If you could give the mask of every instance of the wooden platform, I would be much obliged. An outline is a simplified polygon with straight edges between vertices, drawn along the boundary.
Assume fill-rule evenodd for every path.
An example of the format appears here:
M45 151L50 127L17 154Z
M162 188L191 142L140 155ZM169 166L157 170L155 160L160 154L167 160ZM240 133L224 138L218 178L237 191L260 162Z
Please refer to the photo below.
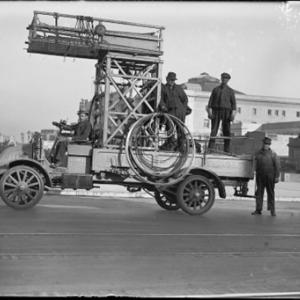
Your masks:
M137 55L158 56L162 56L162 33L163 27L120 21L95 18L62 14L42 12L34 12L34 17L31 23L27 28L29 31L27 52L34 53L63 56L93 59L97 59L109 52L113 52ZM96 30L96 22L100 22L104 27L102 34L98 34ZM128 28L134 27L134 31L128 31ZM111 30L110 27L115 28L116 26L119 30ZM67 26L65 20L69 21Z
M252 155L238 155L234 156L230 155L226 155L211 153L213 154L196 154L192 167L192 168L201 168L209 170L215 173L222 178L230 178L234 179L238 178L243 179L252 179L254 175L254 163ZM93 149L92 169L96 172L103 170L109 170L111 167L111 165L129 167L124 151L122 154L119 150L105 149ZM165 156L166 157L171 156L176 154L169 152L162 152L156 153L152 151L149 151L149 156L154 155L152 156L158 155L161 157Z

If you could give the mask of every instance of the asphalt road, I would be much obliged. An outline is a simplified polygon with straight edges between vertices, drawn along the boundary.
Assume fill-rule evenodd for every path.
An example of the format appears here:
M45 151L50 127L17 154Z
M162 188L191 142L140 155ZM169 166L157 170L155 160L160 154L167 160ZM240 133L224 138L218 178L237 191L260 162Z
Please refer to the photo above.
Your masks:
M213 295L222 297L233 296L300 297L300 202L277 201L277 217L272 217L266 212L261 216L250 216L254 206L253 200L217 200L212 209L203 216L190 216L181 211L172 212L161 209L151 198L102 198L63 196L45 196L37 206L27 211L16 211L0 203L0 296L7 296L128 296L149 297L186 296L209 297Z

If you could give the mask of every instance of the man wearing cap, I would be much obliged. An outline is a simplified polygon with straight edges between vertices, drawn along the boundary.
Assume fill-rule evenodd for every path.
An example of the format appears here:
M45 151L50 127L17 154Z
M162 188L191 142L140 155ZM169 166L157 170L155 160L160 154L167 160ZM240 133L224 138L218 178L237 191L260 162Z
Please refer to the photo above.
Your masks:
M275 183L279 183L279 179L280 163L278 157L276 153L270 149L271 139L266 136L263 140L263 146L255 155L256 184L256 210L251 215L261 215L263 207L264 190L266 189L267 193L267 207L270 211L272 216L276 216L275 209L275 191L274 193Z
M214 137L217 135L220 124L222 121L222 131L224 137L230 137L231 133L230 127L231 123L234 119L236 114L236 102L234 90L227 85L227 84L231 77L228 73L221 73L221 84L213 89L208 102L207 110L209 119L211 119L211 130L210 137L213 139L210 139L208 147L210 149L214 148L215 142ZM230 152L230 139L224 139L224 152Z
M182 87L176 84L175 85L176 77L176 73L172 72L169 72L166 78L167 83L162 86L161 100L159 105L159 109L163 112L170 114L176 117L184 123L187 114L188 106L188 98ZM160 149L165 150L175 150L180 148L181 144L182 134L180 128L177 128L178 135L177 142L174 136L170 137L161 147ZM165 129L168 130L168 128Z
M188 103L188 98L182 87L176 84L175 85L176 77L176 73L172 72L169 72L166 78L167 83L162 87L162 92L160 105L159 105L161 110L175 116L183 122L185 122L186 115Z
M78 114L79 118L79 122L73 125L70 125L72 131L73 129L74 131L74 136L72 137L72 141L86 141L89 139L92 127L91 128L91 124L88 118L88 112L84 110L79 110Z

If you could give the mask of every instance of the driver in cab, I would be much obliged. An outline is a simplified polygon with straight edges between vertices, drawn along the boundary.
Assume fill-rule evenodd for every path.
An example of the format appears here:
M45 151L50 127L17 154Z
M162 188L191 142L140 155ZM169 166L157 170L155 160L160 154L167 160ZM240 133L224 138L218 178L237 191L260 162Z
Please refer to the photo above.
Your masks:
M78 123L74 124L70 124L70 125L62 123L54 122L52 124L58 127L62 130L66 130L75 131L71 141L76 143L80 143L89 141L90 136L92 128L90 121L88 117L88 112L84 110L79 110L78 113L79 119ZM54 150L54 152L51 156L51 160L52 162L51 167L57 167L66 166L66 155L68 140L64 139L59 141L58 142Z

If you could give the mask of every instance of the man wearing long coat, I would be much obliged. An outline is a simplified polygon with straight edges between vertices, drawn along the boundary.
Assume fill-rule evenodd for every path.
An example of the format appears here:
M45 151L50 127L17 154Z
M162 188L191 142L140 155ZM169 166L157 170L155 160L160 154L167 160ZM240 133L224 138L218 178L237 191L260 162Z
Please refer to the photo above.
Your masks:
M188 98L182 87L176 84L175 85L176 77L176 73L172 72L169 72L166 78L167 83L162 87L161 101L160 104L161 110L175 116L180 119L184 124L187 111L188 102Z
M187 114L188 104L188 98L182 87L176 84L175 85L176 77L176 73L172 72L169 72L166 78L167 83L164 85L162 85L161 99L159 107L160 110L176 117L185 124L185 119ZM177 139L173 136L167 139L167 141L162 145L160 149L165 150L178 150L182 145L183 138L184 138L182 130L179 126L176 126L177 134ZM168 125L166 130L169 130Z
M255 155L256 184L256 208L252 215L261 215L263 207L264 190L266 189L267 193L267 209L270 210L272 216L276 216L275 207L275 183L279 183L280 167L280 163L278 157L276 153L270 149L271 139L266 136L263 141L263 146Z

